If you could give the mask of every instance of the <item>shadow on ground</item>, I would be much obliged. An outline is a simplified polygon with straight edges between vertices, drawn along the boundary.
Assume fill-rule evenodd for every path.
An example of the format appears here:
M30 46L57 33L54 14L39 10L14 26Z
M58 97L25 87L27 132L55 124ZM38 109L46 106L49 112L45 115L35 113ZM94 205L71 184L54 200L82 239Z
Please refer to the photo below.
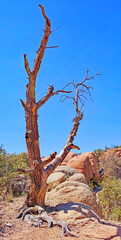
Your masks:
M65 203L59 204L53 207L47 207L47 209L46 209L48 213L57 212L63 211L65 213L69 213L69 211L74 210L77 212L81 213L86 218L96 218L100 224L106 225L108 226L115 227L116 229L116 234L113 235L107 238L99 237L92 237L91 235L91 239L95 239L110 240L114 239L118 237L120 237L119 239L121 239L121 225L120 224L106 221L100 218L94 210L89 206L85 204L73 202L67 202L69 203ZM86 234L85 237L90 237L90 236Z

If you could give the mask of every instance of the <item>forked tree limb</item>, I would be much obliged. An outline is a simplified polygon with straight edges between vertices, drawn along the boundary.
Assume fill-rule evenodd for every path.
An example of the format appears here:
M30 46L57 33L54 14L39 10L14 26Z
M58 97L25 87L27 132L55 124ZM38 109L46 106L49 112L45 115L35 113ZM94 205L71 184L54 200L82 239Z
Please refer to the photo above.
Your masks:
M57 156L45 170L48 176L53 172L58 165L60 165L69 152L75 145L73 145L73 141L76 134L77 133L80 122L81 121L83 117L83 112L82 114L81 110L84 105L84 101L82 99L83 95L85 100L85 93L88 93L89 96L90 94L89 88L90 89L91 87L85 83L87 82L85 81L93 79L95 76L99 75L96 71L96 74L90 77L88 75L88 70L87 68L86 76L84 80L82 82L75 84L74 81L66 85L66 87L70 85L70 84L74 87L75 91L75 97L70 97L70 96L67 98L71 98L73 101L74 106L75 104L75 110L77 115L73 120L73 126L66 143L59 155ZM81 107L79 107L79 103L81 103ZM82 97L81 94L81 90L82 92ZM79 149L78 147L75 149ZM65 98L66 100L66 97Z

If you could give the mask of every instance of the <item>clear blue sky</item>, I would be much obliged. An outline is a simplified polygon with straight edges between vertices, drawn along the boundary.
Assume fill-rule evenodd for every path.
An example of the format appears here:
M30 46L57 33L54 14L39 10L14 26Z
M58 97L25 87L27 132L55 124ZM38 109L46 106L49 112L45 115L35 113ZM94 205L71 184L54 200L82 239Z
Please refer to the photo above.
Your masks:
M78 81L82 80L85 75L87 66L93 75L96 67L102 75L95 78L91 84L94 89L92 95L94 102L89 99L84 108L84 117L76 137L74 143L79 146L81 152L90 151L107 146L116 145L121 145L121 0L77 0L73 1L67 0L47 0L23 0L19 1L11 0L0 0L0 95L1 114L0 119L0 144L3 144L7 152L12 153L14 152L19 153L26 151L25 134L25 119L24 110L19 99L22 98L25 102L25 86L27 83L27 76L24 67L23 54L26 53L31 67L43 33L44 25L44 21L38 4L42 4L45 8L47 14L51 21L52 29L53 30L59 27L57 31L51 34L48 46L58 45L61 47L54 49L47 49L37 78L36 91L37 101L44 96L48 88L49 84L54 84L56 90L60 89L74 78ZM41 155L49 156L54 150L59 153L65 143L72 126L72 120L75 115L72 103L69 100L60 105L59 98L55 96L48 101L38 112L39 116L38 122L39 126L40 143Z

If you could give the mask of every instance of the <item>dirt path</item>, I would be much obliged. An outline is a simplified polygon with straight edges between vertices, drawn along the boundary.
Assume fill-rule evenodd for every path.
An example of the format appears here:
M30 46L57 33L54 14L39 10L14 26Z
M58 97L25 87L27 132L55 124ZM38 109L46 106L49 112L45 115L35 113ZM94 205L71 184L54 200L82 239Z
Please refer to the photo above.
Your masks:
M0 223L2 222L3 223L4 233L5 236L0 236L0 240L56 240L62 240L61 235L61 228L55 226L52 228L48 229L47 227L43 228L37 228L33 226L31 226L27 223L19 219L16 219L17 209L20 205L21 206L24 200L24 196L19 198L15 198L13 202L9 203L5 202L0 202ZM78 226L73 228L74 233L78 234L80 237L77 239L84 240L121 240L121 223L111 222L106 222L105 224L101 224L96 221L93 222L91 221L87 222L84 226ZM76 238L72 237L65 237L65 240L73 240Z

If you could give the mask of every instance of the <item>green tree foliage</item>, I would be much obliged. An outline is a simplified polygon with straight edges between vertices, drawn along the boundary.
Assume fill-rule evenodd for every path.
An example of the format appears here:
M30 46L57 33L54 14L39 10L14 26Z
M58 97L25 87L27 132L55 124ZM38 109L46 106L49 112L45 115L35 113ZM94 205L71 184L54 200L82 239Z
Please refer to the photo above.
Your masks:
M108 219L116 221L121 221L121 179L112 178L114 179L109 179L103 180L102 185L102 189L98 194L99 204L102 214L102 215L104 219Z
M18 168L22 168L26 169L28 166L28 158L27 153L23 152L24 153L18 154L18 155L14 153L12 154L7 154L5 150L4 151L2 144L0 147L0 192L1 194L4 189L4 188L8 186L11 180L11 179L15 178L18 174L17 170Z

